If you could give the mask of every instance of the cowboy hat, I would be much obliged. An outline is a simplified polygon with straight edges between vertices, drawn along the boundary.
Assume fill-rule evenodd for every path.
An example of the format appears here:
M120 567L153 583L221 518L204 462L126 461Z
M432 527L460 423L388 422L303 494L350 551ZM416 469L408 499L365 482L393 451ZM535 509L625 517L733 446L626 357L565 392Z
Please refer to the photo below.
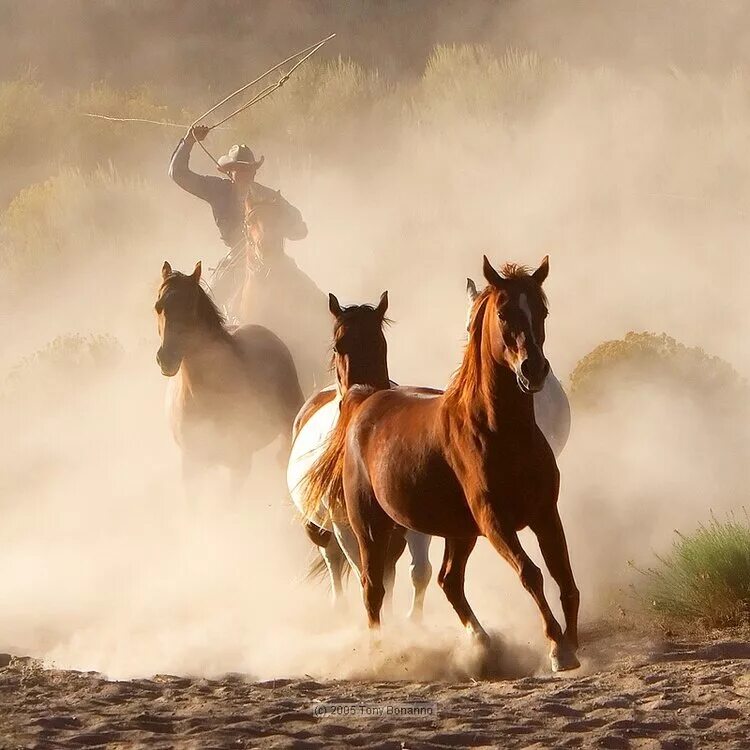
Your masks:
M223 172L238 168L247 168L258 169L264 161L264 157L261 157L257 162L251 149L243 144L238 145L233 145L229 150L227 154L222 156L218 159L218 169Z

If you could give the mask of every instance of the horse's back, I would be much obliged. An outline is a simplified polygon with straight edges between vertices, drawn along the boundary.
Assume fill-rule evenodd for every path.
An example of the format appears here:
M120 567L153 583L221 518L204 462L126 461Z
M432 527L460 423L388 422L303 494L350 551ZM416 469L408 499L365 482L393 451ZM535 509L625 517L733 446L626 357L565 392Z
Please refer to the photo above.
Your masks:
M274 332L263 326L255 324L248 324L239 327L231 334L237 345L250 380L253 384L266 390L277 398L285 416L289 417L290 426L295 415L304 401L294 361L288 347Z
M325 401L314 411L308 414L307 418L297 432L291 450L287 471L287 485L294 504L302 514L304 498L305 478L326 447L327 441L338 420L340 412L340 400L335 390L328 389L320 393L327 394L332 393L333 397ZM327 527L324 514L320 513L317 517L306 519L322 527ZM323 507L328 507L324 500Z
M534 406L536 422L546 438L556 457L560 456L567 442L571 427L571 412L568 398L561 384L551 370L545 380L542 390L534 395Z
M370 492L391 519L405 528L425 534L444 536L477 535L476 525L468 510L460 483L446 459L441 438L440 415L441 391L435 389L400 387L386 391L378 391L367 398L353 418L348 432L344 471L347 503L367 502Z

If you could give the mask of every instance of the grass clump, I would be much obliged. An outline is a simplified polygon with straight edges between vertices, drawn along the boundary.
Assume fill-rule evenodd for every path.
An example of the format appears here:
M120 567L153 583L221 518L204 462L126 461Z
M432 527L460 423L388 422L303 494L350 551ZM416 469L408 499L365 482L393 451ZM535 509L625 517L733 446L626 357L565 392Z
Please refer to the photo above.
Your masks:
M750 621L750 518L745 510L744 517L729 516L723 520L712 517L708 524L699 526L693 534L683 535L678 532L671 551L667 556L659 558L659 565L642 572L647 581L642 595L651 612L669 623L710 627L727 627L747 625Z

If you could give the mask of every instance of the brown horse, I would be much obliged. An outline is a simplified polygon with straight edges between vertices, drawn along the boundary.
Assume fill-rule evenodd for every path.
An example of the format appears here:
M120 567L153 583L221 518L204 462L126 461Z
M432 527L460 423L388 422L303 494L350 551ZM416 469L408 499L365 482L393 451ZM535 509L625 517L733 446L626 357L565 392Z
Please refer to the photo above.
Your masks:
M320 513L312 517L304 516L304 502L307 473L322 453L339 417L341 398L355 385L368 386L375 390L396 386L390 381L387 363L387 345L383 329L388 303L387 292L384 292L377 306L365 305L341 306L334 294L329 294L329 309L333 319L333 366L337 384L318 392L308 399L295 420L292 448L287 471L287 484L293 501L305 519L308 536L318 548L323 565L313 565L312 573L321 572L324 566L330 577L334 605L342 602L342 580L346 561L360 574L361 566L357 540L347 523L328 518L326 498L319 503ZM430 537L410 531L399 530L390 540L385 572L385 584L387 595L392 591L396 563L407 542L411 555L410 569L413 588L413 596L410 617L417 620L421 617L425 592L432 573L429 558Z
M231 331L225 327L222 316L200 284L201 264L197 264L191 276L174 271L166 261L162 269L162 281L155 306L161 340L157 361L164 375L172 378L168 392L168 412L175 439L182 451L183 472L187 485L201 470L211 466L229 467L233 489L239 491L250 470L253 453L271 443L277 436L281 436L284 463L287 457L293 420L303 400L293 361L287 348L277 336L265 328L255 325L244 326Z
M550 647L551 668L556 671L576 668L578 593L571 570L564 532L557 509L559 474L552 450L535 422L532 394L541 390L550 367L543 353L547 307L542 285L549 271L547 257L535 272L507 264L499 274L484 258L484 273L489 285L479 294L473 309L468 342L461 367L443 395L425 396L398 389L373 392L369 389L352 388L343 401L340 419L328 447L310 474L311 501L325 491L333 507L344 505L360 547L363 567L362 582L370 628L379 627L385 555L394 524L447 539L438 581L465 628L484 644L490 640L465 599L464 584L465 566L479 536L485 536L500 555L512 565L540 610ZM559 586L567 630L563 633L544 596L542 574L520 545L517 532L526 527L533 529L550 573Z
M326 355L329 339L329 324L325 312L326 296L284 251L284 239L290 232L289 205L273 191L258 193L251 187L245 202L245 225L247 272L240 304L240 317L243 322L263 325L278 335L290 349L296 365L301 385L306 395L328 383Z

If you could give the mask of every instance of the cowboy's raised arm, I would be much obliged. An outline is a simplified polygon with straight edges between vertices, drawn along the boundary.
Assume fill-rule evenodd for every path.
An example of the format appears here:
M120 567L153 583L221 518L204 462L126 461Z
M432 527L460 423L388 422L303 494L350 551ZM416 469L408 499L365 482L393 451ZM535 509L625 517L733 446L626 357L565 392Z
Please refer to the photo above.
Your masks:
M172 155L168 172L170 178L179 186L186 191L202 199L210 202L213 196L215 182L221 178L200 175L190 170L189 165L189 159L194 143L205 138L208 132L208 128L203 126L196 126L188 132L186 136L181 139Z

